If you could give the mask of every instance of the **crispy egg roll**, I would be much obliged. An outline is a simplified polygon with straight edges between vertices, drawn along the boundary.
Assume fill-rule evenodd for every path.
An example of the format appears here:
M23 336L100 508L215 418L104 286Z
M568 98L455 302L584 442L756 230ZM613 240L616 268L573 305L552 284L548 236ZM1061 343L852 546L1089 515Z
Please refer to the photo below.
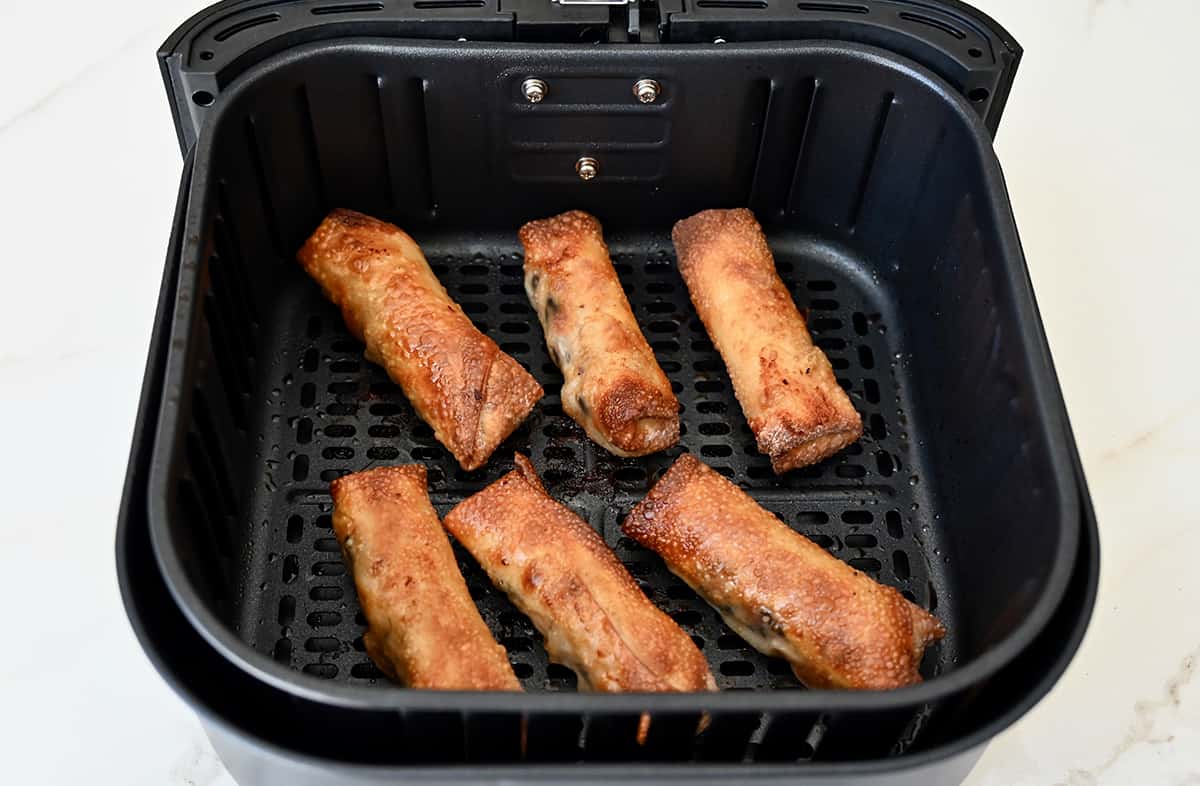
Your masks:
M458 505L443 519L444 526L475 556L494 582L532 621L544 637L549 658L574 670L581 689L603 692L715 690L715 682L703 655L689 636L651 602L599 535L571 510L549 497L526 456L516 455L516 469Z
M780 521L727 479L687 453L681 457L626 518L622 528L628 536L661 555L670 569L720 612L726 623L760 653L787 659L799 681L812 688L889 689L920 682L919 665L926 646L945 634L938 620L891 588L880 584L836 558Z
M419 416L433 428L436 438L451 452L466 471L481 467L498 445L520 425L543 394L540 384L514 359L499 349L495 342L478 330L436 278L416 243L398 227L353 211L341 209L332 211L298 252L299 262L340 309L351 332L366 344L366 358L382 365L407 396Z
M586 430L589 436L608 451L623 457L640 456L666 449L679 441L679 406L670 384L639 328L609 256L599 221L585 212L575 211L525 224L518 233L525 250L525 289L542 325L551 357L565 375L561 395L563 410Z
M503 648L496 642L473 602L446 535L427 495L425 467L416 465L375 468L339 478L330 485L334 504L332 526L354 578L358 597L369 627L362 640L372 661L391 678L412 688L463 690L522 690Z
M709 335L726 364L738 400L756 438L758 449L769 457L776 474L821 461L857 440L862 434L862 419L837 381L828 358L812 341L804 318L775 269L773 257L758 222L748 209L707 210L677 223L672 231L679 267L693 303Z

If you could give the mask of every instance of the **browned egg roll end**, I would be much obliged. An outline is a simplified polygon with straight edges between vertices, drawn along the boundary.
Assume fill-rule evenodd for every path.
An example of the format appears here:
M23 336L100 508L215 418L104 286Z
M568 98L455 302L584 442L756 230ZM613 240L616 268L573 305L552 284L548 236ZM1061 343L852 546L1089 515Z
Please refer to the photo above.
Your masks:
M862 419L839 384L825 353L811 341L804 318L778 274L764 232L751 211L741 208L728 210L706 210L676 223L672 233L680 270L701 320L729 369L735 392L757 441L758 449L769 457L776 474L822 461L862 437Z
M576 210L524 224L518 234L525 251L526 290L542 324L551 357L565 375L561 398L564 411L584 428L593 440L614 454L626 457L647 455L670 447L679 441L679 405L670 384L638 326L611 261L598 219L585 212Z
M926 646L945 634L938 620L891 589L842 562L786 525L728 480L692 456L685 453L623 521L623 532L663 557L669 568L717 609L727 624L760 652L787 659L798 679L811 688L890 689L920 682L919 666Z
M439 440L468 472L483 466L498 445L522 423L544 392L535 379L514 359L478 330L434 275L418 245L403 230L391 224L351 210L335 209L326 217L297 253L298 262L340 309L350 331L366 345L366 358L383 366Z
M448 539L428 498L425 467L418 465L378 468L345 476L330 484L335 507L331 523L355 582L359 601L369 626L363 638L369 658L392 679L413 688L456 690L522 690L502 646L498 644L481 618L461 574Z

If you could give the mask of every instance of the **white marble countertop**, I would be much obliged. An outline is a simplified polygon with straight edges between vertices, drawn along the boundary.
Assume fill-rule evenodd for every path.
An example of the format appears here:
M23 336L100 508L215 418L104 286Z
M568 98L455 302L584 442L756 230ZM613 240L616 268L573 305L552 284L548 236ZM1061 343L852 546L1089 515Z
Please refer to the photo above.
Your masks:
M1103 541L1103 570L1097 611L1081 651L1059 685L1040 705L993 743L967 782L973 786L1200 783L1200 567L1200 508L1190 496L1200 467L1199 241L1200 115L1194 38L1200 27L1200 4L1192 0L975 0L1012 32L1027 50L997 140L1036 289L1098 511ZM154 673L131 634L119 601L112 556L113 530L181 162L153 53L172 28L201 6L201 0L0 3L0 220L5 276L0 291L0 402L6 415L0 476L6 479L8 524L0 529L3 603L0 658L0 779L11 784L232 784L189 710Z

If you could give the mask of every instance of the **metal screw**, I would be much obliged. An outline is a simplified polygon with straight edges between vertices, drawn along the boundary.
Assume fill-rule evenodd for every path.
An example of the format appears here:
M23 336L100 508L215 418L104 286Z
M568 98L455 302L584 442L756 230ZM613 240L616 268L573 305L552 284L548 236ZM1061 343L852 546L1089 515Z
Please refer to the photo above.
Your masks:
M595 178L599 172L599 163L594 157L584 156L577 160L575 168L577 173L582 180L589 181Z
M660 94L661 88L658 82L652 79L640 79L635 84L633 88L634 94L641 103L648 104L655 102Z
M522 82L521 89L523 96L531 103L539 103L544 99L548 91L548 87L545 81L537 78L527 78Z

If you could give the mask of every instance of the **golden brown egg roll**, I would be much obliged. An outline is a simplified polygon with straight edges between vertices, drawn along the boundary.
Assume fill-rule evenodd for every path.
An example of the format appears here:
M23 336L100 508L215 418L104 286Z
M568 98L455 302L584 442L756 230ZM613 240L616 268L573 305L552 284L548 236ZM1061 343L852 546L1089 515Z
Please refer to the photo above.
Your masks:
M926 646L944 636L944 629L932 615L905 599L897 590L880 584L837 559L783 523L728 480L692 456L685 453L623 521L624 533L662 556L669 568L719 611L728 625L761 653L787 659L799 681L812 688L889 689L920 682L918 668Z
M514 359L499 349L495 342L479 331L434 276L417 244L398 227L353 211L340 209L330 213L297 254L301 264L342 312L350 331L366 344L366 358L382 365L407 396L419 416L432 427L435 435L467 471L481 467L500 443L520 425L543 394L540 384Z
M666 449L679 441L679 404L666 377L638 326L609 256L599 221L585 212L575 211L525 224L518 233L525 250L525 289L542 325L551 357L565 376L560 398L565 412L584 428L593 441L620 457L640 456Z
M532 621L544 637L549 658L574 670L581 689L603 692L715 690L715 682L703 655L685 632L649 600L599 535L572 511L548 496L527 457L516 455L517 468L457 506L444 518L444 526L474 555L492 579Z
M726 364L738 400L756 438L758 449L769 456L776 474L825 459L858 439L862 433L862 419L837 381L827 356L813 343L804 318L778 274L762 229L749 209L707 210L675 224L673 235L679 267L693 303L707 331Z
M379 668L393 679L412 688L521 691L504 649L496 642L473 603L447 537L427 496L425 467L418 465L378 468L341 477L330 485L334 504L332 525L354 579L360 604L370 626L363 638L368 655Z

